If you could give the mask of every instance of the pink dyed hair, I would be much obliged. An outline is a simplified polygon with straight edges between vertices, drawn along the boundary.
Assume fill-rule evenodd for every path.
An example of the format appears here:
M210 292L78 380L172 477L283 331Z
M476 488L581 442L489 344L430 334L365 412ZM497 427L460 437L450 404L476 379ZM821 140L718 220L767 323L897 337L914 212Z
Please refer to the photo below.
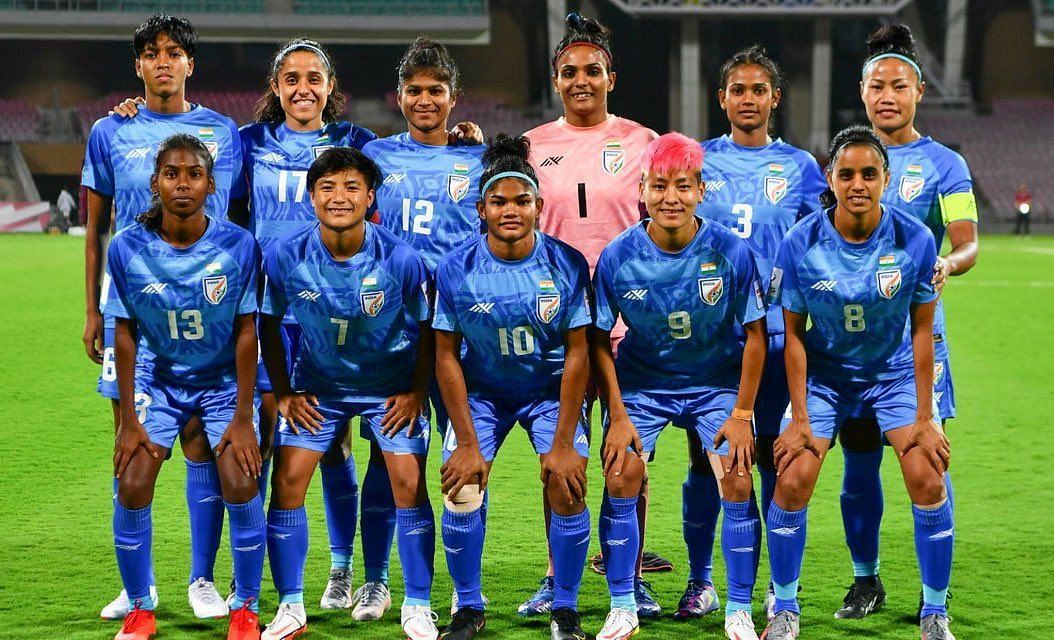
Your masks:
M648 144L641 156L642 169L644 173L667 175L679 170L687 170L699 176L701 172L704 154L701 146L698 142L678 132L670 132L659 137Z

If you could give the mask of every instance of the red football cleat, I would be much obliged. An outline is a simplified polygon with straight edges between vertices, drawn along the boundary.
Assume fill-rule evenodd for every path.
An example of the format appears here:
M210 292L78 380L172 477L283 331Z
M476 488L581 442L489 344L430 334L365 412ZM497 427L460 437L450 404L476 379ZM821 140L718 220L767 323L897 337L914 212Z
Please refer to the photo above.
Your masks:
M124 620L121 630L115 635L115 640L150 640L156 633L156 624L154 611L141 609L138 602L133 609Z
M241 608L231 612L227 638L229 640L260 640L261 634L258 614L248 608L253 599L249 599Z

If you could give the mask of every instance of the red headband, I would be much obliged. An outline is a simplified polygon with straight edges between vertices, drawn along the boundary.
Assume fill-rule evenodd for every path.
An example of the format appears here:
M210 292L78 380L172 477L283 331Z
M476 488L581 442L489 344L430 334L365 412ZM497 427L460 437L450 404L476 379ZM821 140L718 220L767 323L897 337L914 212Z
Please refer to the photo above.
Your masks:
M571 48L577 46L585 46L593 48L603 53L610 71L612 64L610 52L598 45L587 41L573 41L558 51L553 60L554 70L555 72L557 63L561 56Z

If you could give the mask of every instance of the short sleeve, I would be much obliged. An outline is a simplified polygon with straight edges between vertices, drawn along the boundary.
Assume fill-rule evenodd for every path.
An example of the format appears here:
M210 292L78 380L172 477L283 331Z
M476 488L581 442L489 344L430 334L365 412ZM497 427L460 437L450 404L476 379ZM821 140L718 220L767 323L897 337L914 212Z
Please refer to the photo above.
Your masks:
M240 262L243 274L242 279L243 288L238 310L239 315L254 313L258 311L257 275L260 268L260 251L254 239L248 238L243 243L244 249L243 258Z
M261 313L280 318L284 317L288 308L288 299L283 284L286 276L281 271L280 261L278 255L278 250L281 245L275 245L266 255L263 262L264 284L263 301L261 307Z
M128 319L134 318L130 308L126 275L126 261L123 249L123 243L117 242L112 242L107 254L107 267L103 285L106 289L103 293L104 302L101 310L104 315Z
M779 248L772 273L767 297L770 305L777 305L789 311L800 314L807 312L807 307L804 297L801 292L797 274L797 265L800 261L800 257L791 237L784 239Z
M734 245L732 260L735 270L734 274L735 302L735 307L734 311L740 324L745 325L764 317L766 309L757 267L752 253L743 240L736 237Z
M620 313L619 298L615 290L614 278L618 269L610 251L605 250L601 255L594 273L595 321L597 328L603 331L611 331L614 327Z
M428 301L429 285L428 273L422 259L411 249L407 248L405 252L402 267L402 296L405 304L411 316L418 322L428 321L431 315Z
M247 152L248 136L244 128L235 131L234 144L238 154L237 169L233 175L230 193L230 200L237 200L248 198L248 180L249 166L245 159L249 157Z
M436 288L435 303L432 327L437 330L453 332L461 332L461 327L458 321L455 300L454 280L451 276L451 263L442 263L436 271L435 288Z
M800 164L801 170L802 189L803 193L797 216L798 220L821 207L820 196L827 188L827 184L820 166L811 156L805 156Z
M972 188L973 184L969 169L964 159L958 154L947 149L945 156L939 165L940 177L940 185L938 197L942 220L945 226L957 221L965 220L977 223L978 219L976 200Z
M568 271L567 275L570 288L567 295L568 302L567 313L565 317L564 330L567 331L592 324L592 317L589 299L590 284L588 264L583 256L574 250L566 261Z
M88 139L82 171L81 185L103 195L112 197L115 192L114 173L110 157L110 146L114 128L110 126L108 118L97 121L92 128Z
M917 276L912 296L912 304L924 304L937 299L938 294L932 283L933 268L937 261L936 247L929 232L926 232L924 241L915 241L913 260L917 266Z

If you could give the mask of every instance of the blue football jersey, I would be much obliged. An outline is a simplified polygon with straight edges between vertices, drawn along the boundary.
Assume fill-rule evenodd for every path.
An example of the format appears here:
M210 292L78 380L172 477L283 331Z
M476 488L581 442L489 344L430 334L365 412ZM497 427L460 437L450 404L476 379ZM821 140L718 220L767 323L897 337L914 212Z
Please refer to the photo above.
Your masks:
M339 401L380 401L393 394L409 391L417 355L418 323L428 320L430 313L426 292L428 281L424 264L412 248L384 229L367 221L365 239L360 251L346 261L335 261L323 243L318 222L268 249L264 263L266 281L262 313L281 317L291 312L302 331L297 360L292 366L292 387Z
M157 147L160 142L178 132L197 136L213 154L216 192L208 197L206 207L207 215L225 219L233 189L238 192L237 182L242 172L242 150L235 123L229 118L200 105L192 105L191 111L175 114L158 114L140 105L138 115L130 119L114 115L96 121L89 135L82 171L81 185L102 195L113 198L115 211L115 232L134 224L137 215L147 210L151 201L150 178L153 173Z
M210 217L206 231L196 243L184 250L174 247L141 224L129 227L114 236L108 251L108 271L112 277L112 287L103 310L105 314L136 321L141 343L153 354L152 370L155 378L186 386L209 387L235 380L235 316L254 313L257 309L257 274L260 264L260 251L250 233L229 222Z
M380 223L416 249L430 270L434 270L442 258L464 243L479 236L483 228L476 210L485 145L464 145L435 146L419 143L406 132L369 142L362 150L381 167L385 179L377 192L377 207Z
M704 153L702 176L705 183L705 196L698 209L700 215L724 225L746 241L754 255L762 282L768 282L777 250L783 238L798 219L820 207L819 196L827 188L823 173L811 154L777 139L762 147L747 147L736 144L728 134L701 143ZM779 308L773 308L767 316L767 329L770 334L783 333L783 318Z
M743 350L736 328L765 316L762 287L752 253L744 241L722 226L702 219L696 237L677 254L661 250L647 234L646 222L638 223L615 238L601 254L594 276L597 327L609 332L620 315L629 329L618 347L616 366L620 387L625 391L652 390L694 390L709 386L737 387Z
M469 395L492 399L558 398L565 353L565 333L572 329L589 325L591 318L588 298L589 268L583 255L563 242L535 231L535 245L529 256L512 263L495 257L488 247L486 235L460 247L440 262L436 272L436 306L433 324L435 329L463 334L464 340L461 361Z
M346 122L326 124L321 130L306 132L293 131L283 123L254 123L246 125L240 130L242 148L245 159L245 182L248 190L250 214L250 229L265 253L280 239L298 232L312 225L316 218L307 188L307 172L314 160L322 153L330 148L343 146L361 149L366 143L376 138L372 132Z
M809 315L812 323L806 334L809 373L828 379L867 382L890 379L913 367L912 350L898 350L910 321L910 305L934 301L937 296L931 283L932 269L937 257L932 235L923 224L907 214L890 207L883 207L881 221L867 241L858 244L847 242L835 228L831 219L833 209L821 210L809 215L792 228L779 249L769 291L771 301L795 313Z

